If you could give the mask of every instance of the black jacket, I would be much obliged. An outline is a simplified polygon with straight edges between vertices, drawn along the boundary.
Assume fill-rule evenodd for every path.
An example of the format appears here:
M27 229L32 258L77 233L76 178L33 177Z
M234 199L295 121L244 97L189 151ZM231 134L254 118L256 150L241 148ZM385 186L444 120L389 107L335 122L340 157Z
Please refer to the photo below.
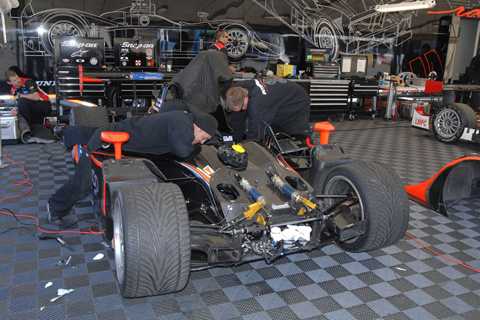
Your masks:
M108 131L126 132L130 135L130 139L121 147L124 151L136 153L158 155L170 153L182 158L189 156L194 150L193 142L194 138L193 119L192 114L180 111L173 111L166 113L160 113L148 116L135 116L118 123L112 123L104 125L95 131L89 141L88 146L92 151L101 150L102 147L101 132Z
M238 82L237 86L248 89L248 105L247 110L236 113L237 112L231 112L231 118L234 135L234 139L237 143L242 140L245 129L245 120L248 115L249 121L247 139L258 139L264 135L262 127L263 121L285 133L290 134L301 134L308 131L308 124L310 109L310 98L304 89L298 85L285 79L265 78Z

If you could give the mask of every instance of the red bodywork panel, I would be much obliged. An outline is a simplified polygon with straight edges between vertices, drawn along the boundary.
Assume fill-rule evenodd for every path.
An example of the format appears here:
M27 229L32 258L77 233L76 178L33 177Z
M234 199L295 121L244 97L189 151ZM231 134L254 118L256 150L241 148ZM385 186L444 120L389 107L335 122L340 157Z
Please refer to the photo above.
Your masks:
M405 186L407 192L410 199L441 213L447 216L447 208L452 204L458 200L480 196L480 156L474 155L459 158L451 162L445 166L432 177L424 182L414 185Z

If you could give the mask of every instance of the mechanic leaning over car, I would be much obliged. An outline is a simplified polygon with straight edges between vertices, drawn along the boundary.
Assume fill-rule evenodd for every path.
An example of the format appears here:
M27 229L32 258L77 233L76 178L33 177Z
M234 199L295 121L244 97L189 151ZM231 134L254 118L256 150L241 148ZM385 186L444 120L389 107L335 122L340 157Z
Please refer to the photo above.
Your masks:
M92 166L91 151L102 150L105 143L101 138L101 133L105 131L127 132L130 136L129 140L122 145L124 151L144 154L159 155L170 153L181 158L187 158L194 150L195 145L204 143L215 135L218 124L215 118L208 114L199 112L191 113L180 111L154 114L146 117L140 116L131 117L121 122L107 124L97 128L77 126L68 126L61 133L67 147L77 144L86 144L87 146L80 158L73 177L67 182L48 200L47 209L49 222L57 225L63 223L63 217L67 214L77 201L87 196L92 186L92 179L91 174Z
M51 112L51 104L47 94L38 88L34 80L20 77L14 70L7 70L4 76L8 84L12 85L11 92L16 101L19 113L27 122L31 126L35 124L43 124L44 118L46 116Z
M284 79L268 78L242 81L237 84L226 92L226 111L232 111L231 120L233 131L233 137L235 142L241 142L244 138L246 117L248 117L248 131L246 134L246 139L261 139L260 134L264 134L262 130L263 125L263 121L272 127L275 131L279 131L291 135L308 135L309 131L310 98L306 91L298 85Z

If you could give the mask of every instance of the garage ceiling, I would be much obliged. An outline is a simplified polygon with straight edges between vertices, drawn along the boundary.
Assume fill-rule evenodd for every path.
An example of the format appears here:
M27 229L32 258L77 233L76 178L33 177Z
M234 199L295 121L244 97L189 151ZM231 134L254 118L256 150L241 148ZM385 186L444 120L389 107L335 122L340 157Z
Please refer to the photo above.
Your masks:
M156 13L175 21L197 22L199 19L196 12L205 12L209 14L208 19L238 19L243 20L252 26L285 27L277 19L265 19L268 14L251 0L205 0L201 1L187 0L136 0L141 2L144 1L148 3L149 1L156 6ZM121 8L129 7L133 1L127 0L32 0L32 5L35 12L53 8L69 8L84 11L98 15L107 12L117 10ZM425 10L419 10L411 23L415 35L424 34L431 34L436 31L436 26L434 22L438 21L439 16L435 15L427 15ZM363 12L365 7L369 7L382 2L400 2L397 0L366 0L348 1L357 12ZM468 5L478 5L479 0L470 1L446 0L437 0L437 5L433 10L446 10L450 9L450 2L455 8L457 3ZM286 15L290 13L290 7L286 0L274 0L278 13ZM296 0L297 2L310 3L316 2L320 4L329 2L346 1L344 0L317 0ZM24 0L23 3L27 3L31 0ZM166 10L161 8L169 8Z

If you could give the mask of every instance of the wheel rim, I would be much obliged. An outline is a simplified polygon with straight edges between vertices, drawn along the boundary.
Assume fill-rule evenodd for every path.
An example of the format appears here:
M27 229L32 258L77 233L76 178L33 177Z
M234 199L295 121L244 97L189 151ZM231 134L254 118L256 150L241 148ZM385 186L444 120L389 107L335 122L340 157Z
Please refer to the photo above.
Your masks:
M228 41L226 46L228 51L229 56L234 58L238 58L242 56L247 52L248 46L248 35L243 31L239 29L231 29L227 31L228 35Z
M50 28L49 35L49 41L52 47L54 47L55 42L54 41L54 37L57 36L73 36L78 37L82 36L81 30L74 24L68 21L58 21Z
M117 275L117 279L120 285L123 283L124 276L125 260L124 250L123 229L123 224L122 217L120 211L120 204L118 198L115 202L113 216L114 222L113 226L114 232L114 249L115 263Z
M435 119L434 124L437 133L441 138L448 139L454 137L458 132L460 128L460 124L461 122L458 113L451 109L444 109L438 113Z
M352 201L342 201L346 205L344 209L341 214L346 214L350 216L353 216L356 220L361 221L365 219L365 215L363 205L363 201L356 187L352 181L347 178L343 176L336 176L329 180L325 188L325 195L351 195L353 198L358 200L358 204L351 205ZM338 201L334 198L325 198L326 205L333 205ZM356 241L359 237L356 237L343 242L350 243Z
M333 38L334 36L330 29L327 27L322 27L319 31L318 35L320 48L331 49L335 48L334 47L334 42Z
M338 46L337 37L332 25L326 20L322 20L318 25L317 29L315 36L315 41L317 46L322 49L327 49L329 50L331 60L337 59L338 53Z

